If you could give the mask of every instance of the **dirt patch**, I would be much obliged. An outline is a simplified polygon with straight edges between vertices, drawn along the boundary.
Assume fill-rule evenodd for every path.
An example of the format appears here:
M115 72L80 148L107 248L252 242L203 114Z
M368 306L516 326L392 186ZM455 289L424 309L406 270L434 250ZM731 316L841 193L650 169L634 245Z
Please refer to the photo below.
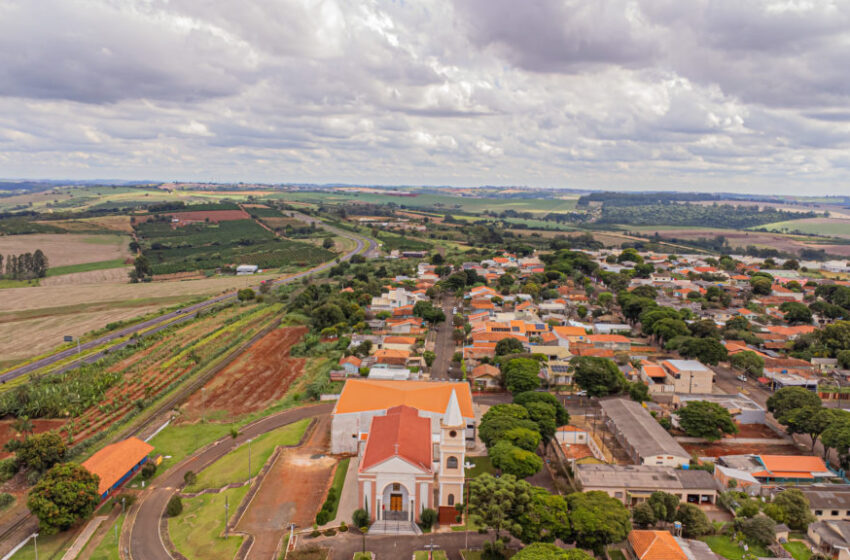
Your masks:
M182 223L206 222L207 221L216 223L224 221L246 220L250 220L251 216L243 210L215 210L211 211L198 211L169 213L172 217L178 219Z
M254 535L255 541L248 558L271 558L286 529L287 523L292 522L300 528L311 527L324 500L332 479L337 459L327 455L330 439L330 415L322 415L302 447L285 450L270 469L256 495L237 526L238 531Z
M118 283L127 281L129 272L132 267L122 267L102 270L97 270L66 274L45 278L40 280L40 286L66 286L88 284L95 284Z
M307 327L291 327L273 330L249 348L205 385L203 391L196 392L183 407L184 417L187 421L192 421L204 414L218 418L223 410L227 420L248 413L262 410L284 396L292 382L300 376L307 361L303 358L294 358L289 356L290 348L306 334Z
M4 420L0 422L0 459L4 459L12 455L12 454L3 450L3 446L9 441L18 437L18 433L13 427L14 420ZM33 433L37 434L46 432L52 430L59 430L67 421L63 419L37 419L31 421L33 425Z
M129 256L128 246L129 240L128 236L110 235L53 234L28 234L22 235L0 236L0 254L6 255L33 252L39 248L46 255L50 267L55 267L119 259L123 259Z
M764 424L736 424L739 431L736 437L739 438L779 438L784 437Z
M699 444L681 443L682 447L690 454L700 457L718 457L729 455L755 454L780 455L796 455L800 453L796 446L789 444L760 444L756 443L748 444L739 444L723 442L716 442L714 443L703 443Z

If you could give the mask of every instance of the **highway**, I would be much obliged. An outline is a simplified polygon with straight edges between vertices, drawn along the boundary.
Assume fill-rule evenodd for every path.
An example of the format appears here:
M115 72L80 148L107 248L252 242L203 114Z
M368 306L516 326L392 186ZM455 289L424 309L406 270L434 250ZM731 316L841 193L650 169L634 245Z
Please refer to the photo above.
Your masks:
M124 339L138 332L142 336L153 334L172 325L184 322L192 318L196 312L212 305L233 300L237 297L234 291L208 299L202 302L179 309L107 334L96 339L80 344L79 351L83 352L111 342L115 343L95 353L69 363L51 372L62 373L85 363L92 363L103 357L106 353L121 349L133 341ZM372 254L378 250L375 241L326 224L321 221L293 211L292 215L307 223L314 223L335 234L356 241L356 247L337 260L348 260L358 253ZM8 371L0 376L0 384L6 383L19 377L39 370L78 354L78 347L72 347ZM273 281L274 285L287 284L324 271L336 264L336 260L323 263L313 268Z

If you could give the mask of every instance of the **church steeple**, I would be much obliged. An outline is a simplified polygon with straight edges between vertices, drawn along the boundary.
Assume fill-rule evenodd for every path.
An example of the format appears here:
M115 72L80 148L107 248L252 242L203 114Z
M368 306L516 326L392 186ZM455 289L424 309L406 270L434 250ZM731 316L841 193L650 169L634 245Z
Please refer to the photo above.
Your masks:
M451 427L458 428L465 427L465 422L460 409L456 392L453 388L443 420L443 427Z

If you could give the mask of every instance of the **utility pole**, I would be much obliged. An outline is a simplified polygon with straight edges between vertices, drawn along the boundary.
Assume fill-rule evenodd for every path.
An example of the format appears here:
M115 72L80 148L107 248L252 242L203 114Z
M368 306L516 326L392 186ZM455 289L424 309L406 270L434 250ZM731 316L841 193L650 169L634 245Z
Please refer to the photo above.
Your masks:
M33 536L34 546L34 550L35 560L39 560L38 559L37 538L39 534L34 532Z
M202 423L206 422L205 421L205 387L201 387L202 399Z
M228 498L226 494L225 499L225 508L224 529L224 534L226 538L227 536L229 512L229 509Z
M250 483L251 477L251 443L252 439L250 437L247 441L248 447L248 480Z

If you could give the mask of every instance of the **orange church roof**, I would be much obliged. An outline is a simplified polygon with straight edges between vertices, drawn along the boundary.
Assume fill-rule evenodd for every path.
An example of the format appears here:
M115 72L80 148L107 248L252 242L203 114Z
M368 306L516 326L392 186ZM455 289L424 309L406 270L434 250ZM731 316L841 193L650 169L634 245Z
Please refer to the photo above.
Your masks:
M456 393L462 415L467 418L474 418L470 385L464 382L387 381L360 379L349 379L346 383L335 407L335 414L353 413L376 410L384 410L400 405L406 405L421 410L438 413L445 413L453 389Z

